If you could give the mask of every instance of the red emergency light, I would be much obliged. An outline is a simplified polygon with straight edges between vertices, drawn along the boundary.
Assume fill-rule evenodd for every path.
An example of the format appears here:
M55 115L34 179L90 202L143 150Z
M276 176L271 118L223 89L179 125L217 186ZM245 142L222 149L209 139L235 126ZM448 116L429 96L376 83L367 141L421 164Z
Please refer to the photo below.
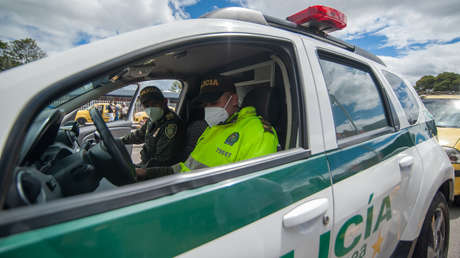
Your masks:
M323 32L330 32L342 29L346 27L346 16L341 12L333 8L325 6L317 5L315 6L311 6L306 9L299 12L288 17L287 16L287 20L303 26L309 27L313 27Z

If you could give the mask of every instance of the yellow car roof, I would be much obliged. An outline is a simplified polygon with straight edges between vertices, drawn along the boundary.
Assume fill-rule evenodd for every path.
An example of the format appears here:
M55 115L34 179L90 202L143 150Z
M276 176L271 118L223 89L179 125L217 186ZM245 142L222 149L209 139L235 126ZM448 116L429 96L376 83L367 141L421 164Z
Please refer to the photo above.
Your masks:
M424 99L460 99L460 95L450 95L444 94L442 95L422 95L421 98Z

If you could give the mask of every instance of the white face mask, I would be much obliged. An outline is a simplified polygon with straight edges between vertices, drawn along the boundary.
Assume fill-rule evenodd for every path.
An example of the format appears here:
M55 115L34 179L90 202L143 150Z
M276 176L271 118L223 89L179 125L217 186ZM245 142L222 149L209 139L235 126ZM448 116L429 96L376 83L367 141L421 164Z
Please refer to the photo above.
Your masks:
M226 108L232 98L232 96L230 96L230 97L227 101L224 107L206 107L204 108L205 114L205 120L208 124L210 128L211 127L225 121L229 116L228 111L227 113Z
M146 113L149 117L152 122L155 122L163 116L164 112L162 108L160 107L149 107L144 109Z

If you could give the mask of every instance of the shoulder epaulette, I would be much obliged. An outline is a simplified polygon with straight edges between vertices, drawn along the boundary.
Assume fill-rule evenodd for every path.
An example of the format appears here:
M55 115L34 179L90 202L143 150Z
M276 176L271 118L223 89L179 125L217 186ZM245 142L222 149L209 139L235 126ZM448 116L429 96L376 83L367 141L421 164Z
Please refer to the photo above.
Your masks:
M167 114L166 114L165 118L167 119L165 120L170 120L174 119L174 114L170 112Z
M261 117L260 118L260 119L263 125L264 131L268 132L273 133L273 127L270 122L266 120Z

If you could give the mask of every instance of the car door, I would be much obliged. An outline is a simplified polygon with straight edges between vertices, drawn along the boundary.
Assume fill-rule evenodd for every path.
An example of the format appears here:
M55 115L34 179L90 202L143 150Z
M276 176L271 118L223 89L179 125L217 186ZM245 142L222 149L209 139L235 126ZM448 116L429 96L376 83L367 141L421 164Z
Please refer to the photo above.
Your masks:
M431 185L434 179L428 179L424 171L429 171L428 174L432 177L431 171L437 171L441 170L438 160L440 155L439 149L433 148L432 144L434 132L434 125L430 126L430 122L426 121L419 102L417 101L416 92L408 86L408 84L397 75L381 68L382 77L388 82L389 92L393 93L395 105L401 122L401 129L407 132L410 136L411 142L414 146L404 151L401 155L400 165L402 168L403 184L400 186L404 193L403 198L405 205L404 219L409 223L401 236L401 240L412 240L418 236L418 221L424 219L422 209L426 204L420 205L420 196L424 194L422 190L423 185L427 180Z
M299 39L283 39L242 34L238 37L240 47L266 51L276 49L276 54L283 57L270 59L278 64L274 76L280 78L276 85L285 92L275 97L285 96L281 102L288 114L285 125L286 146L283 150L270 155L226 165L194 171L187 174L179 174L134 184L103 192L83 194L46 203L8 210L0 214L0 254L7 257L22 257L37 254L52 257L60 256L73 257L169 257L176 256L241 257L316 256L329 250L320 243L325 243L332 225L333 209L331 179L321 137L321 125L315 122L315 115L318 111L318 103L314 94L307 94L307 90L315 89L311 77L297 70L297 64L306 62L305 54L299 61L292 42L302 45ZM233 34L218 34L192 41L200 48L205 49L228 50L233 47ZM307 81L305 88L298 82ZM181 42L180 47L187 46L185 42ZM252 55L245 57L252 60ZM306 98L309 102L304 107Z
M334 212L333 200L330 174L323 143L321 124L316 122L319 111L319 104L317 99L314 81L308 69L296 69L277 62L274 78L278 78L277 71L292 80L284 80L292 84L283 86L292 91L284 94L293 98L287 102L293 102L298 95L299 106L293 105L292 114L301 114L301 120L292 125L300 128L300 143L306 147L295 149L300 153L304 152L304 158L277 168L267 178L256 180L258 189L264 188L264 198L256 197L260 191L253 191L248 202L242 201L240 206L233 206L226 212L224 217L239 214L243 215L245 210L250 210L249 206L257 206L263 204L267 199L278 200L289 205L271 214L202 246L181 255L181 257L212 257L217 255L221 257L327 257L330 247L329 242ZM303 68L310 66L304 48L296 47L296 63ZM229 189L231 193L223 200L240 198L234 189ZM288 39L298 46L303 46L300 38L295 37ZM300 86L293 83L292 77L296 77L303 82ZM284 81L274 81L276 86ZM221 207L225 207L224 201Z
M363 61L322 50L312 50L312 57L318 60L313 69L317 69L315 75L321 77L317 80L325 110L323 120L332 120L332 126L324 130L331 140L327 156L332 176L334 199L334 223L330 241L331 249L329 257L389 257L395 248L407 223L406 184L414 161L405 153L413 145L408 132L399 130L399 122L393 107L372 68Z

